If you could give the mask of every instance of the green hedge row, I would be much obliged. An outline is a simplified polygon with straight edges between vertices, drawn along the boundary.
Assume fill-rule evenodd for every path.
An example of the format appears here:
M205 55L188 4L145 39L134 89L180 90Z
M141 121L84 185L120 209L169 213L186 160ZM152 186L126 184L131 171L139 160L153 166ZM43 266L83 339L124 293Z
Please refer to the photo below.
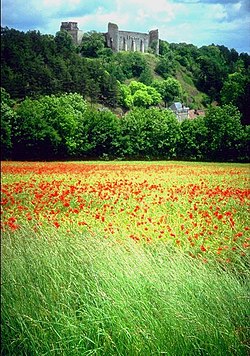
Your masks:
M244 161L249 161L249 127L241 125L239 110L230 105L209 108L205 116L179 123L174 114L170 110L155 108L135 108L122 117L117 116L109 110L98 110L88 105L79 94L64 94L60 96L43 96L35 100L27 98L20 103L13 102L3 89L1 94L1 117L2 121L1 140L1 149L2 159L25 160L94 159L172 159L195 160Z

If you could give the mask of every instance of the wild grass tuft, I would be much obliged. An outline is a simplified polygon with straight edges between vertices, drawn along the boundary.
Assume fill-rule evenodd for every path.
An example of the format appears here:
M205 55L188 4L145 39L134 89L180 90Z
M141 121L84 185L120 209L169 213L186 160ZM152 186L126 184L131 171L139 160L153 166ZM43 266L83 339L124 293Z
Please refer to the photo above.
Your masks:
M218 264L206 264L177 252L170 251L165 244L140 245L131 240L118 243L111 239L97 238L79 233L72 237L52 233L45 229L35 234L27 228L3 237L2 248L2 355L9 355L123 355L129 356L174 355L248 355L249 332L248 325L249 305L247 300L249 289L246 278L240 280L234 272L229 270L222 270Z

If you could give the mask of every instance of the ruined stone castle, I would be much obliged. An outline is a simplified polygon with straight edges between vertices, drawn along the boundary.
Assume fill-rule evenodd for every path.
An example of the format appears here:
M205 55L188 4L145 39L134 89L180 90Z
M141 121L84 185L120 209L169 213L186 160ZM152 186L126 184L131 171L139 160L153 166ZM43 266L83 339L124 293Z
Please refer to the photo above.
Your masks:
M77 22L62 22L61 24L60 31L66 31L72 36L73 40L73 42L77 45L79 45L81 42L83 36L83 32L80 30L79 29L77 25Z
M144 33L127 31L119 30L118 26L113 23L108 23L108 32L103 34L105 36L106 42L107 47L111 48L114 52L125 51L138 51L143 53L147 52L151 49L155 54L159 54L159 34L158 30L152 30L148 33ZM81 42L83 36L83 32L79 30L76 22L62 22L61 24L60 31L64 30L68 32L72 37L75 44L79 45Z
M108 27L108 32L105 34L107 46L116 52L123 51L139 51L143 53L148 51L150 48L157 54L159 54L159 35L158 30L153 30L148 33L132 32L119 30L117 25L109 22Z

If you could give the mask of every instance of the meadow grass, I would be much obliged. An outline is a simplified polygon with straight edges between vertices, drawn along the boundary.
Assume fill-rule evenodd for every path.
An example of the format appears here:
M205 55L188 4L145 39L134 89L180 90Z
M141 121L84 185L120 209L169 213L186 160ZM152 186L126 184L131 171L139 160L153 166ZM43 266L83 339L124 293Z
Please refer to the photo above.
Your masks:
M179 162L2 162L1 210L2 254L1 264L1 317L2 355L59 355L138 356L165 355L171 356L222 355L248 355L250 350L249 307L249 228L247 207L249 203L249 165Z
M117 355L136 356L167 355L171 356L188 355L247 355L249 351L249 306L247 298L249 294L249 280L247 272L242 279L232 270L223 267L216 261L205 263L172 249L166 243L142 244L129 239L119 242L111 238L107 239L80 233L70 236L44 227L36 232L27 225L14 232L6 232L2 244L2 355Z

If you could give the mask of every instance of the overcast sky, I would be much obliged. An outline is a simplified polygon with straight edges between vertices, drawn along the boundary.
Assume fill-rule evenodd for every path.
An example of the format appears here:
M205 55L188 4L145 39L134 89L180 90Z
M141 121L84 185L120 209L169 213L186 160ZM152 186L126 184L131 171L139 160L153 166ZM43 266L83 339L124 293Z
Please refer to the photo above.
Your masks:
M143 32L158 28L161 39L170 42L178 43L182 42L191 43L199 47L203 45L217 44L236 49L239 53L244 52L250 53L250 0L103 0L70 0L66 1L60 0L2 0L2 26L24 31L33 30L38 30L43 34L56 34L62 21L78 21L78 27L85 32L93 30L106 33L108 22L115 22L121 30L127 30Z

